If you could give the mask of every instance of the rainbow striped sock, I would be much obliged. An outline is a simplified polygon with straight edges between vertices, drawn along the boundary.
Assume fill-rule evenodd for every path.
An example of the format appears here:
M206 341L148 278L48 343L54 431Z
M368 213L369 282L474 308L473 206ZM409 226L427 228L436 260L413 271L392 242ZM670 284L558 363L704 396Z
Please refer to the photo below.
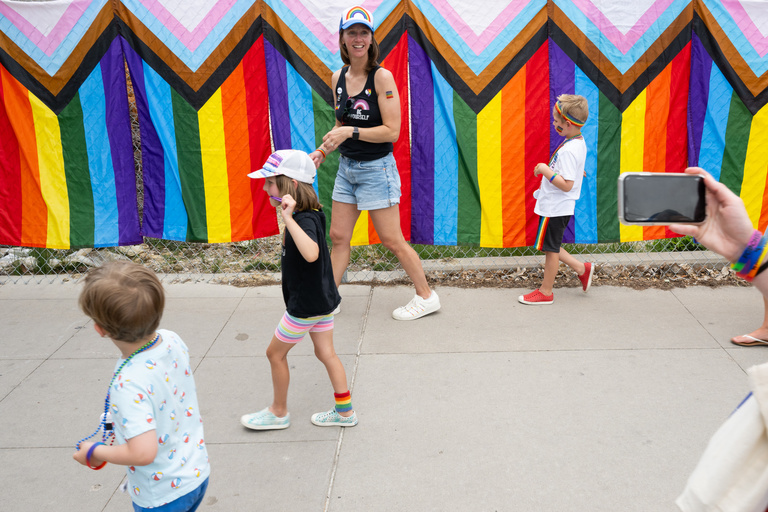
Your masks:
M347 392L339 394L340 393L334 393L336 404L335 408L338 413L352 411L351 396L349 390Z

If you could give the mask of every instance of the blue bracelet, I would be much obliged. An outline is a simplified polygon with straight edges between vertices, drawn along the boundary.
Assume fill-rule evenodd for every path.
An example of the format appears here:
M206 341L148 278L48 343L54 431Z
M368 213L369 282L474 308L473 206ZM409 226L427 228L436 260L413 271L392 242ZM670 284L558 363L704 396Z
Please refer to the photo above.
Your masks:
M90 459L96 447L99 445L106 446L101 442L95 442L89 449L86 455L86 465L90 468L94 470L101 470L106 464L106 460L99 466L95 467L90 464Z

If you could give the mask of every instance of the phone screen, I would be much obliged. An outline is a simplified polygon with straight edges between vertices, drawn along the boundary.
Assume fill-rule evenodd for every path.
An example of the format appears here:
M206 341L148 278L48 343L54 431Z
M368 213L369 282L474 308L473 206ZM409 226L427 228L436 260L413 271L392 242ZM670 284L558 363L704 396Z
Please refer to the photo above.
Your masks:
M702 176L679 174L660 174L640 173L623 176L623 220L627 223L668 224L673 223L696 223L704 221L706 213L705 208L705 186Z

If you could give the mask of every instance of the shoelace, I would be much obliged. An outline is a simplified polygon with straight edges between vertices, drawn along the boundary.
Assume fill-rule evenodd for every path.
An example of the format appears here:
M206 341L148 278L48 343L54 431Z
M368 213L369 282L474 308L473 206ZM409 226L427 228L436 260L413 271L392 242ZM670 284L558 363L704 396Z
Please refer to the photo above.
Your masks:
M330 419L334 416L334 411L329 411L321 414L317 419L318 421L323 422L324 422Z
M404 308L407 312L412 313L418 313L426 309L423 304L423 300L419 302L415 296Z

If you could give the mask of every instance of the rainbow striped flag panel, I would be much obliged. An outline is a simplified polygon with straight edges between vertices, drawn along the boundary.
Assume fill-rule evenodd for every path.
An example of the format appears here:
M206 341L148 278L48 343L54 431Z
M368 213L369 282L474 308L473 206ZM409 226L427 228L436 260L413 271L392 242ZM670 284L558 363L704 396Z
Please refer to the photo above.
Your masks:
M546 161L561 140L551 126L551 110L559 93L586 96L591 114L582 131L588 148L586 176L565 240L574 243L625 242L677 236L664 227L623 226L617 219L616 179L625 171L680 172L688 165L701 165L742 197L756 228L768 228L768 9L754 0L638 0L634 2L594 2L590 0L486 0L481 17L472 2L413 0L365 0L358 3L374 16L381 64L393 73L401 100L402 129L394 150L402 183L401 226L406 239L419 244L512 247L533 245L536 232L534 165ZM247 178L276 149L314 150L335 121L331 75L343 65L338 50L339 16L350 2L338 0L188 0L179 3L148 0L62 0L42 3L0 0L0 245L56 248L103 247L140 243L146 237L179 241L218 243L255 239L278 233L276 215L258 181ZM339 153L332 153L319 169L315 188L329 215ZM362 212L352 238L355 245L380 243L368 212Z

